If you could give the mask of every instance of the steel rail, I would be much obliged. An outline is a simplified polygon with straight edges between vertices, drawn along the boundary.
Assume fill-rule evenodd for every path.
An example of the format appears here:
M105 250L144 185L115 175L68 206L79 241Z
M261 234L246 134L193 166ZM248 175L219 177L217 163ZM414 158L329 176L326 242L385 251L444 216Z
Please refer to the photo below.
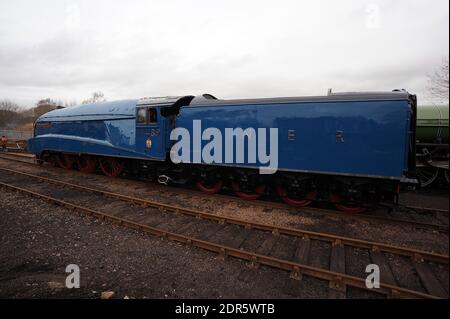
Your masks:
M300 279L302 275L306 275L321 279L330 281L334 287L344 287L347 285L377 293L381 293L394 298L408 298L437 299L440 297L425 293L404 288L389 284L381 283L379 288L373 289L367 287L365 279L360 278L342 273L327 270L294 262L254 253L244 250L218 244L179 234L147 225L142 224L119 217L64 201L20 187L0 182L0 186L24 193L55 204L59 206L82 212L90 216L94 216L103 220L108 220L123 226L138 230L163 238L187 244L210 251L218 253L223 256L230 256L245 260L250 261L254 264L260 264L284 270L291 271L291 277Z
M261 200L254 200L251 205L258 205L265 208L270 208L293 209L301 212L315 214L319 214L339 217L340 218L344 217L356 220L364 220L382 222L389 224L406 225L418 228L432 230L447 234L450 228L446 225L442 225L398 218L380 216L358 213L360 214L355 214L332 210L314 207L304 207L298 208L287 205L287 204L278 202ZM0 155L0 159L10 160L27 164L38 165L35 160L32 162L8 158ZM229 198L229 195L217 194L210 195L211 196L219 198ZM237 201L247 203L249 202L237 197L232 198ZM177 188L177 190L188 194L188 190L181 188ZM431 209L431 210L444 213L448 213L448 211L443 210ZM25 156L17 154L18 158L26 158L29 156ZM9 155L16 156L16 154L7 154ZM422 208L418 207L416 209L420 210ZM404 205L399 208L405 207ZM428 211L428 208L424 209Z
M415 249L401 247L383 243L364 240L326 233L312 231L296 228L277 226L229 217L220 216L215 214L163 203L121 194L96 189L89 187L61 181L50 178L0 167L0 170L29 177L46 181L53 184L57 184L105 196L140 205L188 215L224 223L237 225L248 228L253 228L274 233L282 234L325 241L333 243L338 243L349 246L368 249L374 251L386 252L404 256L411 257L415 260L427 260L445 264L449 264L449 256L432 252Z
M17 162L34 165L37 165L36 160L35 158L30 157L17 154L5 153L0 153L0 159L2 159ZM32 162L23 160L19 160L19 158L23 159L27 158L30 160L32 160Z
M424 212L429 213L435 212L445 214L449 214L449 210L433 208L429 207L423 207L404 205L402 205L398 207L402 209L408 209L416 211L420 211Z
M447 233L449 230L448 226L417 221L409 220L398 218L388 217L359 213L357 214L331 210L313 207L304 207L300 208L297 208L299 211L308 213L328 215L340 217L344 217L356 220L360 220L379 221L391 224L406 225L419 228L434 230L441 232ZM263 201L259 201L262 203L257 203L265 207L271 207L273 203ZM286 205L292 209L293 207ZM280 204L280 206L285 204L278 203Z
M21 153L13 152L7 151L9 152L1 152L0 155L4 156L4 155L8 156L24 158L35 159L35 156L27 153Z

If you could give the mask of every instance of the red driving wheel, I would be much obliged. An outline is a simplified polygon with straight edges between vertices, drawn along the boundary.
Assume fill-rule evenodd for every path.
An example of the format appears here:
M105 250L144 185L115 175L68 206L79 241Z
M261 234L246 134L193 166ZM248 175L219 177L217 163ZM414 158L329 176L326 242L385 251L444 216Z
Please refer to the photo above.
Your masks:
M334 192L330 192L330 199L331 201L337 209L347 213L353 213L351 214L361 213L365 212L367 209L363 207L345 205L341 203L341 197L338 193Z
M67 169L71 169L73 166L75 161L74 156L66 154L59 154L57 157L57 162L60 167Z
M264 191L266 186L264 185L259 185L255 188L254 192L250 193L241 191L241 188L239 182L235 181L233 181L231 185L236 195L243 199L248 200L254 200L258 198L262 195Z
M220 191L223 185L223 180L220 180L212 183L202 182L197 182L196 185L199 190L207 194L214 194Z
M111 177L116 177L120 175L123 170L123 164L113 158L103 158L99 159L99 165L104 175Z
M91 173L95 172L96 168L96 161L94 157L86 155L81 156L77 157L77 163L78 167L81 172L90 174Z
M283 186L279 185L276 187L278 195L281 197L284 202L292 206L300 207L304 207L307 206L313 202L317 197L317 193L316 191L312 191L307 193L305 199L295 199L289 196L287 191Z

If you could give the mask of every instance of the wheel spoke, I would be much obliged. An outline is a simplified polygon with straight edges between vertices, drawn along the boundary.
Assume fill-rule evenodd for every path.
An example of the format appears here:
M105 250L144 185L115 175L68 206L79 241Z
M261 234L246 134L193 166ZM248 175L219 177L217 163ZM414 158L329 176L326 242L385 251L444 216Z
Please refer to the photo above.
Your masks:
M432 167L421 167L417 169L417 176L420 182L422 187L426 187L430 185L435 181L438 176L439 170L438 172L438 168Z
M91 173L95 172L96 168L96 162L94 157L85 155L77 157L77 164L80 171L86 173Z
M112 177L116 177L120 175L123 169L123 164L117 161L116 159L112 158L103 158L99 160L100 167L103 173L107 176Z

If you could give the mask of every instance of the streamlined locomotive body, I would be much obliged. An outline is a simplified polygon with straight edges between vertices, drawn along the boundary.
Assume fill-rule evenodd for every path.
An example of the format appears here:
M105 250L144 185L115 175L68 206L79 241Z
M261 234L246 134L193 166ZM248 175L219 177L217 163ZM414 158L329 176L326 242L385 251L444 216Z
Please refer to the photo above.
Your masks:
M228 184L241 197L251 200L274 191L290 205L305 206L316 200L332 201L339 209L354 212L362 212L369 203L395 199L400 182L415 182L415 145L416 97L404 91L379 93L344 93L313 97L273 98L230 100L220 100L210 95L154 98L97 103L51 111L38 118L35 124L35 135L28 143L29 151L40 159L68 168L76 167L85 172L93 172L99 167L106 175L115 176L125 172L153 177L163 183L182 183L192 181L204 192L213 194ZM174 150L174 145L181 143L180 137L189 139L184 145L190 148ZM181 152L185 152L180 160L174 160ZM260 174L269 167L270 174Z

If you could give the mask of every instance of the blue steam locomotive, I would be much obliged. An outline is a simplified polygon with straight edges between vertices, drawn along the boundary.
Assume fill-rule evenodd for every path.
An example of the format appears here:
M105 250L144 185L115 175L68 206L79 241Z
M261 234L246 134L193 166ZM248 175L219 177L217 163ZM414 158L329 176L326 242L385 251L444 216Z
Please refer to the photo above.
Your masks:
M105 175L114 177L123 174L132 174L157 180L161 183L195 183L201 191L212 195L228 185L240 197L250 200L265 194L276 194L290 205L305 206L314 201L330 201L339 209L349 212L361 212L374 203L397 200L401 183L415 183L415 135L417 102L415 95L399 90L391 92L361 93L330 93L326 96L220 100L211 95L147 98L90 104L54 110L39 117L35 123L33 138L28 141L28 150L36 155L40 162L48 162L68 169L76 168L85 173L92 173L99 168Z

